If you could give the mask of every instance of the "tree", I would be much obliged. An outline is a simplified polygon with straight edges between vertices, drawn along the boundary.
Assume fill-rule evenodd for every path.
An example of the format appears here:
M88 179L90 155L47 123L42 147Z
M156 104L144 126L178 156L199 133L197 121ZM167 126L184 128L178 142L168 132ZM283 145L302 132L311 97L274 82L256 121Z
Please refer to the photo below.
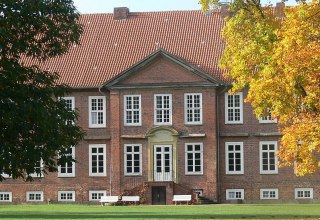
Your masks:
M0 7L0 175L1 182L5 173L15 179L20 178L32 180L30 174L35 173L39 174L56 171L57 165L73 160L65 154L71 146L75 146L83 137L83 133L80 127L71 122L76 120L78 116L77 112L68 110L65 100L58 98L64 96L72 90L66 85L57 84L59 73L41 70L37 65L28 66L23 62L29 59L33 64L40 64L51 58L65 54L73 44L78 44L83 27L79 24L79 15L71 0L0 0ZM44 168L39 169L40 160Z
M320 148L320 7L319 0L305 1L300 1L299 5L286 8L283 15L270 6L261 6L260 0L236 0L229 5L232 15L226 19L226 24L223 30L223 38L227 44L220 62L221 68L228 70L227 76L233 80L233 93L248 87L248 96L245 101L251 102L257 117L265 116L271 110L273 118L277 118L279 123L279 129L282 134L281 142L278 154L281 166L295 166L296 175L304 175L319 172L320 166L319 158ZM218 5L219 2L209 0L200 0L204 11L211 5Z

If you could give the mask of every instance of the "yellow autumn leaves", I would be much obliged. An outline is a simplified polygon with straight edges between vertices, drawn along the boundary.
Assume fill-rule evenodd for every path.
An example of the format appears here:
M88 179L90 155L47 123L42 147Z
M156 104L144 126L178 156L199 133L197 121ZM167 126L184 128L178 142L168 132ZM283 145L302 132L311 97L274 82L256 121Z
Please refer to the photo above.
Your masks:
M319 158L320 148L320 7L319 0L314 0L307 2L302 2L298 5L284 8L285 17L276 17L275 7L262 7L259 2L252 0L247 1L241 0L236 0L229 5L233 13L232 17L227 18L226 25L223 30L223 37L226 43L226 47L220 62L221 68L229 70L227 76L233 79L233 91L238 91L248 87L248 96L246 100L251 103L255 110L257 117L264 116L270 109L273 117L278 118L279 128L282 134L280 148L278 153L280 165L289 165L294 166L297 175L304 175L319 172L320 168ZM211 1L204 1L199 2L206 8Z

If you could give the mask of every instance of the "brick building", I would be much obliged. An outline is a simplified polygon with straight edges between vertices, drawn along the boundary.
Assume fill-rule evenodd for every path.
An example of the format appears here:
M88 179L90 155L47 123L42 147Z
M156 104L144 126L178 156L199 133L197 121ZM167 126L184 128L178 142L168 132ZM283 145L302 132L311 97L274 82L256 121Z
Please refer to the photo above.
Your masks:
M86 132L85 138L75 147L70 147L70 154L78 161L59 167L59 173L51 173L43 177L35 177L32 183L7 178L0 186L0 202L75 202L79 203L98 202L101 195L140 195L144 204L172 204L173 194L197 194L216 202L320 202L319 174L308 177L295 177L293 168L278 168L276 153L279 136L276 121L268 117L256 119L249 104L242 102L246 96L246 91L233 95L228 94L229 84L223 77L223 71L218 68L218 60L224 48L220 35L224 22L220 10L204 14L199 11L187 11L132 13L126 8L116 8L114 14L102 14L82 15L81 20L85 28L81 41L81 46L74 46L67 55L50 60L45 64L44 68L61 73L60 81L73 87L73 92L66 97L70 107L79 111L80 116L77 122Z

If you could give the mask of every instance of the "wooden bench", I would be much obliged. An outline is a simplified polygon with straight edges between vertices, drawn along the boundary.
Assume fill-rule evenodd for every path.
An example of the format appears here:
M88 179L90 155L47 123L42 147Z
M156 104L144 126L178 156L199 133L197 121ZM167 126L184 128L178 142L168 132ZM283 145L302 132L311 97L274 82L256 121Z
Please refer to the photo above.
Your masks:
M190 195L173 195L173 200L175 203L176 205L178 201L179 202L187 202L187 205L190 200L191 202L192 196Z
M110 203L110 204L118 202L119 198L118 196L101 196L100 202L102 206L103 205L106 203Z
M120 199L124 202L135 202L136 205L140 200L140 196L122 196L122 199Z

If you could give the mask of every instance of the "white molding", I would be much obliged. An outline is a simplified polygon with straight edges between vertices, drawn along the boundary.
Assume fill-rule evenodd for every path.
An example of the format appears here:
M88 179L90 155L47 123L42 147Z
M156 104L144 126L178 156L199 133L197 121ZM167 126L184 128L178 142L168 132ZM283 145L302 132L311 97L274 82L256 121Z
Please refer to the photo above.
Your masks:
M103 196L106 196L106 190L89 190L88 194L89 192L89 201L97 201L101 200L98 198L96 199L92 199L92 194L94 193L98 193L96 194L101 193L103 193Z
M244 200L244 189L226 189L226 200ZM234 192L235 193L239 192L241 193L241 197L239 198L230 198L229 195L230 192Z
M70 202L70 201L74 202L75 200L75 191L58 191L58 201L61 202ZM61 194L65 194L63 193L68 194L72 193L70 194L72 194L72 199L61 199Z
M26 194L26 201L29 202L43 202L44 200L44 196L43 191L27 191ZM29 199L29 195L32 194L40 194L41 197L40 200L35 200L37 199L31 200Z
M124 119L123 117L124 125L127 126L141 126L142 124L142 99L140 94L136 95L124 95L124 109L123 107L124 113ZM139 123L133 123L135 122L129 123L127 121L127 102L126 98L128 97L132 97L131 98L135 97L139 97Z
M0 203L11 202L12 202L12 192L0 192L0 194L5 195L3 194L8 194L9 196L9 200L0 200Z
M72 162L72 171L74 172L70 173L61 173L61 166L62 165L58 166L58 177L75 177L75 162ZM73 159L75 159L75 147L71 147L72 149L72 154L71 152L72 158Z
M260 141L259 144L259 160L260 170L260 174L278 174L278 161L277 152L278 146L277 141ZM263 151L262 148L263 145L268 145L268 149L270 144L271 145L272 143L275 147L274 153L275 157L275 170L263 170L263 158L262 156L263 152L267 152L265 151ZM268 154L272 151L267 150ZM269 161L268 162L269 164Z
M225 94L225 124L243 124L243 117L244 113L243 110L243 93L241 92L237 93L233 95L232 95L227 92ZM232 120L234 121L229 121L228 116L228 108L229 110L228 103L228 95L233 96L239 95L239 98L240 106L235 109L241 109L240 110L240 120L238 121ZM230 109L234 109L236 108L234 107L230 107Z
M263 189L260 189L260 200L274 200L279 199L279 195L278 190L277 188L267 188ZM264 191L272 192L270 191L274 191L275 193L275 197L271 197L270 198L270 193L268 195L269 197L263 197L263 192L266 192Z
M104 96L90 96L88 97L89 107L89 112L88 110L89 116L89 128L101 128L106 127L106 97ZM91 112L92 114L92 100L95 99L102 99L103 103L103 111L102 109L103 117L103 123L101 124L93 124L92 121Z
M98 177L102 176L106 176L107 172L106 171L107 167L106 166L106 144L89 144L89 176L94 176ZM102 173L92 173L92 148L103 148L103 164L104 172ZM98 152L97 154L99 154Z
M203 108L202 93L185 93L184 96L184 121L186 125L202 125L203 117ZM187 98L187 96L192 96L193 103L194 105L194 97L196 96L199 95L200 109L200 121L195 121L188 122L188 115L187 110L189 109L187 105L188 105ZM194 107L190 108L190 109L194 110L195 109ZM194 112L193 115L194 116ZM194 121L194 117L193 118Z
M313 199L313 188L295 188L294 193L295 191L295 199ZM303 193L304 195L306 191L309 191L310 193L310 197L305 197L305 195L302 196L304 197L298 197L298 193L299 191L303 191Z
M244 174L244 155L243 142L225 142L225 162L226 174ZM228 146L230 145L234 145L232 146L239 145L240 145L240 150L241 158L240 156L241 164L241 170L239 171L230 171L229 168L229 158L228 151L229 153Z
M154 94L154 125L172 125L172 112L173 114L172 105L172 94ZM159 96L163 96L161 97L168 96L169 98L169 122L157 122L157 112L156 114L157 107L156 109L157 104L156 97L158 97ZM163 121L163 118L162 119Z
M203 143L185 143L185 174L188 175L203 175L204 170L203 163ZM200 153L201 171L197 172L193 171L194 172L189 172L188 169L188 153L192 153L194 157L195 152L196 153ZM195 145L200 145L200 151L195 151L194 148ZM193 150L192 151L188 151L187 147L189 146L187 145L191 145L193 146ZM193 168L195 166L194 162L193 164ZM193 159L194 161L194 158Z
M141 176L142 174L142 144L124 144L124 175L127 176ZM126 155L129 154L131 154L133 159L133 154L134 155L139 153L139 165L140 171L139 173L135 173L134 171L131 173L127 173L127 164ZM128 154L127 150L127 147L130 146L133 148L135 147L133 146L139 146L139 152L130 152ZM132 165L132 169L135 169L134 168L134 165ZM131 161L134 162L133 160Z

